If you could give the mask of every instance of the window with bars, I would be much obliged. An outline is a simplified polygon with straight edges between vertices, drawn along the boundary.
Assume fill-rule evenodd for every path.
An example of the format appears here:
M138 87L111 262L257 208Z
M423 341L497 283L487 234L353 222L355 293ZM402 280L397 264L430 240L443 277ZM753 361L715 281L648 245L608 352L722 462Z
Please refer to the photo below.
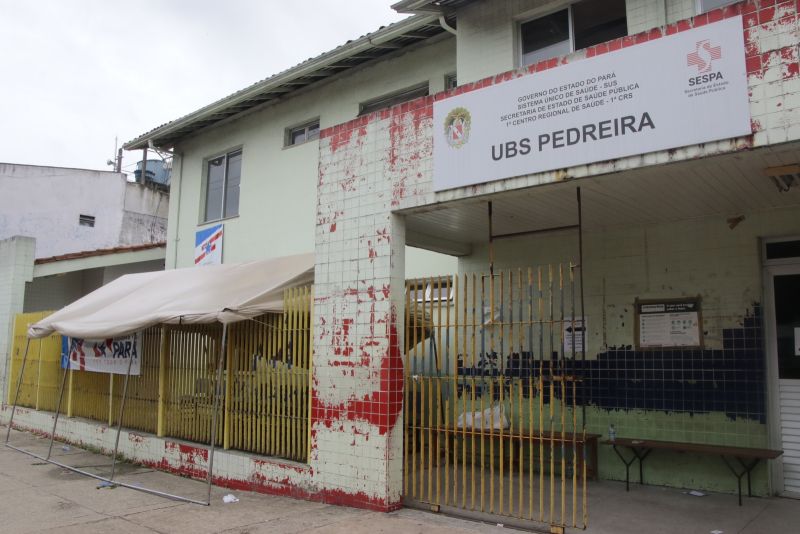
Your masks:
M214 158L207 160L206 177L204 222L237 216L239 212L239 204L242 158L242 150L236 150Z

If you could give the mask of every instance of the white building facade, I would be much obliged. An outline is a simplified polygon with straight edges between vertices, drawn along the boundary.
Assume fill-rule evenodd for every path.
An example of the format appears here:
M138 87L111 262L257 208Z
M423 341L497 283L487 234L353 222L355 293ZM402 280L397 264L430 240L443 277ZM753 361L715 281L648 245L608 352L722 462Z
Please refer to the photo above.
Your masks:
M798 491L795 399L800 375L791 351L796 329L800 223L800 60L795 2L687 0L568 1L522 0L405 0L394 7L414 15L265 80L129 142L128 150L153 145L176 152L166 260L168 267L192 266L196 233L224 224L223 262L316 251L310 455L307 465L231 454L220 460L221 484L382 510L395 510L409 495L407 452L415 447L407 432L415 400L408 385L425 374L410 370L412 345L405 338L409 301L405 280L426 273L495 280L495 271L522 272L544 265L567 265L582 304L569 310L584 320L583 357L567 354L560 329L548 354L533 348L499 356L502 362L517 357L558 364L577 384L571 413L580 413L585 431L607 437L611 425L620 437L786 450L783 460L757 466L751 476L755 495ZM673 453L648 459L648 483L735 492L736 479L705 456ZM436 349L453 363L447 379L466 382L482 374L459 360L468 354L448 320L451 337ZM601 478L624 480L626 471L609 446L601 445L596 470ZM185 458L163 454L154 440L147 459L183 473ZM473 301L472 338L498 321ZM726 107L688 105L686 99L720 93ZM440 255L412 261L409 246L458 258L440 262ZM682 306L676 325L656 309ZM462 388L451 388L448 409L464 399ZM484 347L471 355L482 360L493 355ZM447 411L450 425L465 412ZM522 334L519 346L532 343L532 334ZM510 381L534 377L515 372Z

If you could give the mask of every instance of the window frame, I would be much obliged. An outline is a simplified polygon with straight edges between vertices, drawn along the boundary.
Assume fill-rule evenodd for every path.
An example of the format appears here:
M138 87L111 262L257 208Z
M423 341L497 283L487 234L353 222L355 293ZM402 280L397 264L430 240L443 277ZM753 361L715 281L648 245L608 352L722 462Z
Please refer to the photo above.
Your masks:
M444 90L447 91L454 89L458 87L458 83L457 72L451 72L444 75Z
M517 67L520 68L561 56L555 56L538 60L532 63L523 63L523 37L522 26L527 23L566 10L568 17L569 43L569 50L568 55L583 49L576 49L575 23L573 10L575 5L579 3L579 0L564 0L552 6L546 6L526 12L515 20L516 41L517 45L516 50L516 55Z
M229 160L232 156L239 155L243 158L243 146L239 146L218 153L203 160L203 184L201 198L202 208L200 212L201 216L198 224L205 224L235 218L239 216L239 210L241 194L237 203L235 214L229 215L225 212L228 190L228 164ZM220 217L214 218L208 218L208 212L209 172L209 166L212 161L224 157L224 174L223 179L220 212ZM239 186L241 192L241 177L243 166L240 169Z
M296 125L285 128L284 135L284 144L283 148L289 148L302 145L315 140L319 140L320 126L320 117L318 117L303 122ZM296 143L292 143L293 134L301 130L304 130L304 140ZM308 133L309 129L314 126L316 126L316 133L313 137L309 137Z
M546 17L565 10L568 12L568 19L569 39L570 49L569 53L575 52L575 46L572 2L566 4L562 4L551 9L544 10L518 20L516 24L517 36L517 63L519 67L527 66L535 63L523 63L524 52L523 51L523 37L522 26L529 22ZM538 61L544 61L552 58L546 58Z
M430 81L425 81L414 85L373 98L367 100L359 103L359 111L357 116L360 117L374 112L393 107L396 105L415 100L430 95ZM406 96L423 90L424 88L425 93L413 96L406 97Z
M696 15L700 15L718 9L719 9L733 4L741 0L726 0L726 3L722 4L722 5L705 10L703 8L703 0L696 0L695 5L696 3Z
M433 279L428 278L419 280L409 281L414 284L413 288L409 288L407 283L407 291L414 292L409 296L409 300L417 304L424 304L432 302L449 302L453 300L455 295L453 284L453 278L449 276L441 276L441 286L437 277ZM434 289L439 290L439 296L432 297ZM447 296L441 296L445 289L449 290ZM449 289L448 287L448 279L449 281Z
M795 256L780 258L768 258L767 247L770 244L789 242L800 241L800 235L790 235L786 236L768 237L761 238L760 249L762 266L767 267L777 265L792 265L800 262L800 256Z

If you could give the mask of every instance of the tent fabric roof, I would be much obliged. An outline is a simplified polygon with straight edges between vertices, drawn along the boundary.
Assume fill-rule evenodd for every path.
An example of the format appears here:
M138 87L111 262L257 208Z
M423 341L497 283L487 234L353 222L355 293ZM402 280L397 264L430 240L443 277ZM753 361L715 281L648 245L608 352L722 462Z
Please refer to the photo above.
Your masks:
M126 335L157 324L231 323L254 317L264 313L283 311L283 290L314 283L314 254L298 255L244 263L207 266L125 275L87 295L30 327L27 334L31 338L45 337L55 332L68 336L87 339L104 339Z

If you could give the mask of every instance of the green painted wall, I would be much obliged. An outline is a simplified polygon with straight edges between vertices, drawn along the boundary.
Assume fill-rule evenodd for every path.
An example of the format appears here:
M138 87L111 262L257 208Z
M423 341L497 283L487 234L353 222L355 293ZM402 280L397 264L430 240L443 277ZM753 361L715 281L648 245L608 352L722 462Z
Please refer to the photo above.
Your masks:
M591 359L611 347L634 344L634 300L701 295L702 308L705 349L723 349L722 329L741 327L745 314L756 303L762 303L762 272L760 254L760 238L800 234L800 212L796 208L747 214L743 223L731 230L723 217L631 227L584 231L585 292L588 335L587 358ZM614 423L618 436L759 447L769 446L769 412L765 401L768 425L747 417L732 418L721 412L694 413L647 410L606 410L591 405L587 410L587 431L607 435L608 425ZM735 480L721 459L702 455L655 452L646 462L645 478L648 483L709 490L735 491ZM557 262L577 261L577 238L574 234L562 233L498 241L495 246L495 272ZM624 467L609 446L602 446L600 456L600 473L603 478L624 480ZM488 272L488 247L478 245L472 256L460 259L460 272ZM754 475L754 492L767 493L767 469L761 464Z
M167 268L192 266L195 231L208 226L201 221L204 193L202 184L206 159L242 147L243 155L239 216L225 220L223 261L227 263L307 252L314 249L318 174L318 141L313 141L284 149L284 129L319 117L322 129L357 117L360 102L427 81L432 93L443 90L445 75L455 71L455 37L446 37L427 46L411 49L391 59L358 69L332 81L187 139L175 151L181 156L175 167L172 182L168 233ZM407 262L409 276L454 272L456 263L453 258L408 247Z

